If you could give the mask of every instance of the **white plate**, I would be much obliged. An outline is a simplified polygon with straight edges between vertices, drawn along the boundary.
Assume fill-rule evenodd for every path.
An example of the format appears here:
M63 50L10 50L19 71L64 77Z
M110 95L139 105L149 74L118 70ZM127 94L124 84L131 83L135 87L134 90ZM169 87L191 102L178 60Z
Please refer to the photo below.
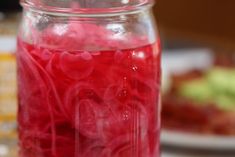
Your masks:
M171 52L168 51L163 53L163 63L162 67L163 71L163 86L169 86L170 82L169 81L169 77L170 73L180 73L189 70L193 68L201 69L210 68L213 64L213 56L210 50L208 49L191 49L189 50L179 50ZM170 131L163 130L161 138L161 142L166 145L173 146L191 148L211 150L217 150L215 149L224 150L235 150L235 137L217 136L216 135L212 136L203 135L178 132Z
M185 133L179 132L162 130L161 140L162 144L172 146L183 147L188 148L192 148L208 150L235 150L235 136L233 137L223 136L205 135Z
M200 49L191 49L173 50L169 50L163 51L162 63L163 69L164 70L165 70L168 72L177 72L177 73L192 69L193 68L204 69L210 67L213 63L213 57L212 53L210 49L202 48Z
M203 69L210 68L213 64L213 56L210 49L206 49L202 48L203 49L186 49L180 50L164 51L163 54L162 59L163 79L163 92L167 90L169 88L170 84L171 83L169 78L171 73L181 73L188 70L192 69Z

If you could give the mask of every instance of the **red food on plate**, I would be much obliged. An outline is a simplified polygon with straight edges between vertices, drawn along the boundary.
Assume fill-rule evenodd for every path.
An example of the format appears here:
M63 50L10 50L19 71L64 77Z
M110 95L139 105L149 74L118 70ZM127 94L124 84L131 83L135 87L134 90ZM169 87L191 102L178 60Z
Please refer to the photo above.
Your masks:
M162 114L163 128L170 130L182 131L196 133L207 134L228 135L235 136L235 70L232 65L230 60L228 64L223 60L222 62L219 58L217 58L214 65L211 69L207 70L193 70L178 74L171 74L171 83L170 88L163 96L163 109Z

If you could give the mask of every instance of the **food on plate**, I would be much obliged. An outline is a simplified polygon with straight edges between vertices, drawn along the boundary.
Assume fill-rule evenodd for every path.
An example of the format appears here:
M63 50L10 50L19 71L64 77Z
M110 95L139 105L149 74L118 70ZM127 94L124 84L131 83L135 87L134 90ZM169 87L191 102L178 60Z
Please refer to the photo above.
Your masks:
M173 74L171 76L171 84L169 89L163 96L163 110L162 114L163 120L163 126L165 129L207 134L230 135L235 135L235 70L232 62L228 61L224 61L224 58L216 57L214 66L209 69L205 70L192 69L183 73Z

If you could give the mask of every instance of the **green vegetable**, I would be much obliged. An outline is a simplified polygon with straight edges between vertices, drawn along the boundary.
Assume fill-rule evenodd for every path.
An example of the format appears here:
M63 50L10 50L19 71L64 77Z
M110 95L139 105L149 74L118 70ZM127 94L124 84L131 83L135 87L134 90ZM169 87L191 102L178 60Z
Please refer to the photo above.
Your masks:
M208 79L208 84L210 85L212 89L216 90L216 92L225 94L224 93L230 94L234 96L235 96L235 71L231 69L216 68L210 71L209 71L206 77L207 81Z
M199 102L204 102L211 98L213 95L213 93L207 83L204 79L199 79L201 80L194 80L183 84L180 89L179 92L181 95L186 97L191 98Z
M230 110L235 108L235 99L229 96L225 95L220 95L216 97L215 100L217 102L217 106L222 109L226 110Z
M224 110L231 110L231 109L235 110L235 69L215 68L206 73L206 75L202 78L195 80L190 81L183 83L181 87L179 89L179 94L185 97L193 100L202 104L212 103L216 105L220 108Z

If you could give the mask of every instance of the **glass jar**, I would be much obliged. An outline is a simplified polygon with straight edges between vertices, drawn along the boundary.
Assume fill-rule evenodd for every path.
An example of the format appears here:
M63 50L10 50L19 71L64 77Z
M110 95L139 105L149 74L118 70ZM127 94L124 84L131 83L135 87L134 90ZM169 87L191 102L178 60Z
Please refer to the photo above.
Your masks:
M70 0L65 1L59 0L22 0L21 3L24 8L23 17L18 36L18 49L17 53L18 75L19 107L18 113L20 157L159 157L160 109L160 52L159 39L151 10L153 1L133 0Z

